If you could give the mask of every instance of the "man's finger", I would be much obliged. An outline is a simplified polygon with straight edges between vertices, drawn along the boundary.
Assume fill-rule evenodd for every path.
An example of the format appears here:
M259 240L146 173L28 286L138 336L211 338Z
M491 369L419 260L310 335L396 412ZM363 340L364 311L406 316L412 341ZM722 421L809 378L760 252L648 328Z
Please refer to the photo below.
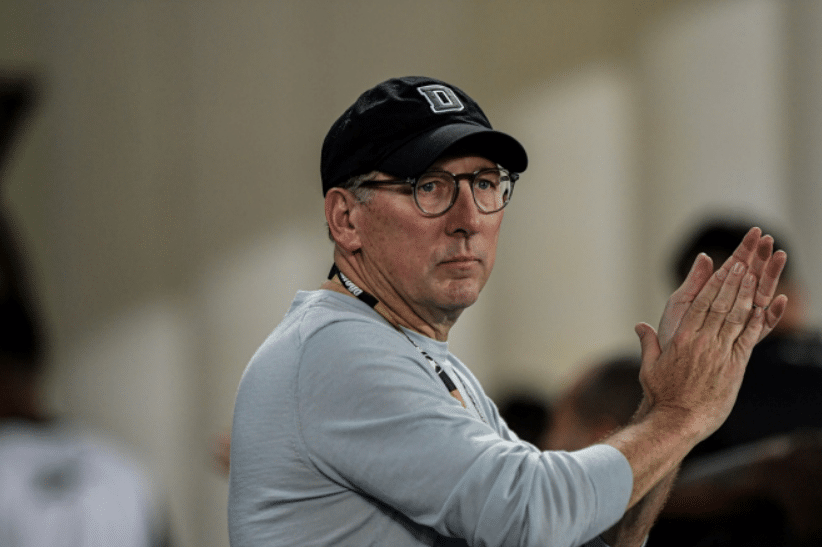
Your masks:
M788 302L786 295L780 295L775 298L767 308L762 308L765 312L765 323L760 336L759 340L763 339L766 335L770 333L780 320L786 309Z
M766 267L773 254L773 238L769 235L763 235L759 241L755 252L750 259L748 272L753 273L759 280L764 275Z
M749 320L753 306L753 300L757 285L757 277L752 273L748 272L743 275L743 278L731 310L724 319L724 321L720 328L719 335L720 339L724 340L729 346L733 344L745 327Z
M713 260L705 253L701 251L697 256L685 280L677 291L681 296L680 300L690 302L692 301L710 278L713 271Z
M646 323L640 323L635 326L635 331L640 340L641 348L641 362L647 366L657 361L661 352L659 341L653 328Z
M770 257L770 251L772 244L768 240L760 246L761 230L757 227L752 227L746 234L732 254L717 270L694 299L693 303L685 314L681 323L683 327L687 323L688 328L696 330L702 328L716 297L731 273L731 269L737 264L743 264L743 268L753 263L755 268L767 270L768 266L764 265L766 256ZM724 321L724 316L720 322L716 316L711 322L711 326L718 329ZM731 309L733 301L721 300L718 305L727 307L726 312Z
M694 332L703 328L706 319L711 311L715 300L728 279L731 267L725 268L723 264L723 267L718 269L711 277L693 301L691 305L684 315L680 327ZM730 300L724 313L730 310L730 305L734 300Z
M669 342L680 323L683 316L699 292L710 278L713 272L713 264L711 259L706 253L699 253L695 260L689 273L682 285L670 296L659 324L659 331L658 336L660 345L664 346Z
M757 291L754 300L754 305L765 308L769 306L774 295L783 269L787 260L787 256L785 252L780 250L774 253L764 267L764 272L760 277Z
M725 278L719 291L711 303L709 311L706 316L701 329L710 331L718 334L726 323L732 312L735 308L738 315L745 313L742 327L747 319L747 312L751 307L756 284L753 280L748 287L747 293L743 292L740 298L740 289L744 275L747 270L747 264L738 261L732 267L729 273ZM733 335L731 342L735 339L741 327ZM724 334L729 337L733 329Z
M765 319L765 309L757 307L753 309L750 319L742 332L736 339L733 345L733 351L741 362L747 363L753 348L760 338L761 333L764 327Z
M724 270L726 275L730 272L731 267L737 262L741 262L749 265L753 263L760 247L761 231L758 227L753 227L748 231L732 254L722 265L720 269ZM766 259L771 256L769 251Z

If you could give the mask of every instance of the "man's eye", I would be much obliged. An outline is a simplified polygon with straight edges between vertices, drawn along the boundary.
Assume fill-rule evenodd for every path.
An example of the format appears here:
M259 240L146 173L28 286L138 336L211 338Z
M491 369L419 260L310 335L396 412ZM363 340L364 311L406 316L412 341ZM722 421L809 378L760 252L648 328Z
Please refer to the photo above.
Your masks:
M498 184L494 181L487 179L478 179L474 185L476 189L485 190L491 190L496 188Z
M437 189L437 183L432 181L433 182L427 182L417 186L418 192L429 193L434 193Z

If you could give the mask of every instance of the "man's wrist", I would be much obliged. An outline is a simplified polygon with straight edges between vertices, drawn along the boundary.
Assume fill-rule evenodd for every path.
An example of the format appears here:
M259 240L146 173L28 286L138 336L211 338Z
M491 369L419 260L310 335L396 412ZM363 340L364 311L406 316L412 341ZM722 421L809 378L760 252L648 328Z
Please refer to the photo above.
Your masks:
M710 431L705 429L706 420L700 418L689 408L661 404L653 405L646 396L642 401L630 424L650 428L658 432L657 439L664 439L670 437L675 437L680 441L690 445L686 453L709 435Z

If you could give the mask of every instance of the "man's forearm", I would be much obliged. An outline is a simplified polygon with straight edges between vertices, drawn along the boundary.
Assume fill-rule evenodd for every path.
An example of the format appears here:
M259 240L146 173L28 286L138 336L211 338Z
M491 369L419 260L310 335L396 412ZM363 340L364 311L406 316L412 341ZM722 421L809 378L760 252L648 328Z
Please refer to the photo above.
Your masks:
M627 511L620 521L602 535L603 540L611 547L638 547L642 545L663 508L675 481L678 470L677 468L662 479L643 498Z
M645 399L632 420L633 425L607 439L623 452L629 460L634 471L634 488L628 510L620 521L602 535L603 539L612 547L641 546L649 533L652 526L663 508L675 481L682 459L689 449L687 444L675 443L659 443L649 448L646 447L646 439L637 439L635 435L655 426L660 427L656 416L651 415L646 399ZM647 468L649 466L668 470L661 478L652 484L646 494L639 495L658 472ZM650 458L638 458L638 454L644 454ZM664 431L657 439L665 439ZM665 462L674 461L672 465Z
M632 508L665 478L675 475L686 455L704 437L689 424L688 419L680 416L675 412L654 411L640 414L641 418L605 439L604 443L613 446L622 452L630 464L634 475L633 491L627 508Z

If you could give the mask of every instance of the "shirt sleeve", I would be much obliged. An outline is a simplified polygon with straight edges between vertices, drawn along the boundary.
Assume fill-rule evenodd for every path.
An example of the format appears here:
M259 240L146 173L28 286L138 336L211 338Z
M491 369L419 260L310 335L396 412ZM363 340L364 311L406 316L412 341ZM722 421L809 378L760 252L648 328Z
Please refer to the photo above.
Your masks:
M297 390L300 430L306 458L321 473L341 485L377 499L417 522L449 537L463 537L472 546L582 545L615 523L625 512L633 481L629 463L617 449L601 444L576 452L541 452L528 443L505 439L490 426L467 412L449 393L411 344L403 344L394 331L376 332L372 324L333 323L313 333L302 355Z

